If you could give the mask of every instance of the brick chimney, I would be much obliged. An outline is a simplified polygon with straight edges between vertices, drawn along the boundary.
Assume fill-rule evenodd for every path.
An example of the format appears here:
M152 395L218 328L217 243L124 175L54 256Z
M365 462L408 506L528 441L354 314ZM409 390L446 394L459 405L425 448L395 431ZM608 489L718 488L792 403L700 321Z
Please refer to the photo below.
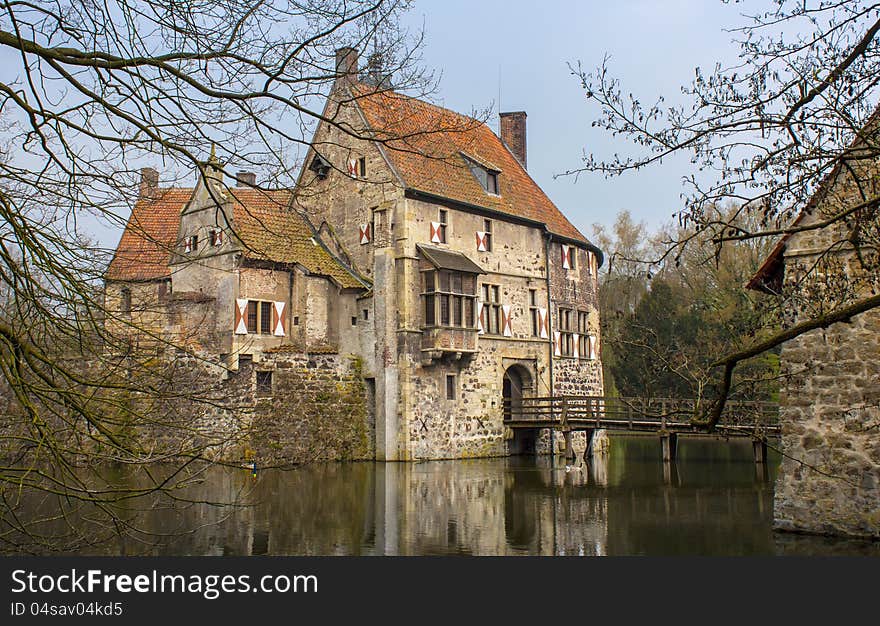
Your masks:
M256 174L251 172L243 171L238 171L235 176L236 180L236 186L239 187L256 186Z
M506 112L500 113L500 126L501 138L503 142L526 170L527 168L526 111L517 111L515 112Z
M337 81L343 81L350 83L357 81L358 65L358 53L354 48L348 47L343 47L336 50L336 65Z
M145 167L140 169L139 196L143 198L153 198L157 195L159 187L159 173L155 168Z

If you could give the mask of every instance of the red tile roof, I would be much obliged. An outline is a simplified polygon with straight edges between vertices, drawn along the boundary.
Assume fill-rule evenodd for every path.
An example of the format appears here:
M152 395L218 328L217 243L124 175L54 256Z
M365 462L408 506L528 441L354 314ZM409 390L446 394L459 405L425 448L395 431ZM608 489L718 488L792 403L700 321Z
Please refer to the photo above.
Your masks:
M136 202L112 260L105 275L107 280L128 281L152 280L170 276L168 261L177 238L179 217L182 208L190 198L193 190L189 188L160 188L155 198L141 198Z
M290 208L292 193L288 190L265 191L257 189L236 187L227 189L232 201L234 231L243 244L246 258L300 264L313 274L330 276L344 287L362 287L363 283L357 279L328 253L326 249L313 239L312 230L301 215ZM160 189L156 197L139 199L133 210L114 256L105 275L106 280L127 281L152 280L171 276L169 264L172 252L176 247L181 210L192 196L193 189L172 188Z
M552 233L586 243L587 239L568 220L546 195L489 127L475 119L393 91L377 91L365 85L355 85L353 89L356 100L378 141L385 143L388 157L408 188L546 224ZM488 167L499 171L500 195L489 194L472 174L463 154Z

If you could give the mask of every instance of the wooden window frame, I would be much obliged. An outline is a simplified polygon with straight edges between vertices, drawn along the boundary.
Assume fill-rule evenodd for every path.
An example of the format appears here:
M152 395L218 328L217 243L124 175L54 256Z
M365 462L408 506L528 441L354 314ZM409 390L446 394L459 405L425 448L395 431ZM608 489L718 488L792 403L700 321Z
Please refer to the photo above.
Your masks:
M485 321L483 330L485 334L503 336L502 316L501 285L489 283L481 284L482 305L483 309L486 313L484 319Z
M572 358L574 349L573 340L574 331L571 325L572 319L572 315L575 309L561 306L557 308L557 323L560 334L560 356Z
M449 328L469 330L476 330L475 303L477 296L477 276L469 273L438 269L422 271L423 328Z
M578 349L579 357L581 359L589 360L589 315L587 311L581 310L577 310Z
M537 302L537 289L529 289L529 309L531 324L531 337L540 337L541 327L540 329L539 308Z

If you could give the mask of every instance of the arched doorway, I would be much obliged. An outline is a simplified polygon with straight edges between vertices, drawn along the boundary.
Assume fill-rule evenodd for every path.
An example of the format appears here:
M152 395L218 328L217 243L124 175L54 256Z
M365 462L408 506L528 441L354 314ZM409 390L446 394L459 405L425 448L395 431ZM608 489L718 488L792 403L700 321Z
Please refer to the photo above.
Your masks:
M505 370L502 383L503 407L504 421L518 418L522 411L522 399L533 395L534 384L532 375L528 368L519 364L513 364ZM514 437L509 442L509 454L522 454L533 453L535 449L536 430L517 428L514 432Z

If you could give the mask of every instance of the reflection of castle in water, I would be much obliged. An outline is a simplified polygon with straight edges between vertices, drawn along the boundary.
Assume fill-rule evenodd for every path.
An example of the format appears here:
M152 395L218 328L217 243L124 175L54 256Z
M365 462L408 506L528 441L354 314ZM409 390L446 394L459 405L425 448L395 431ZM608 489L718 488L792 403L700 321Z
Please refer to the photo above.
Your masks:
M650 462L641 462L638 447L657 443L649 440L629 452L596 455L589 463L573 468L552 464L549 457L397 464L368 463L319 465L290 471L264 472L244 499L250 506L222 513L196 506L183 512L184 518L196 514L205 525L199 533L175 538L161 550L171 554L309 554L414 555L457 554L492 555L581 555L682 553L699 554L773 552L769 525L771 486L756 479L748 461L720 479L711 463L685 464L674 484L665 484L655 454L645 453ZM217 470L206 485L217 498L248 483L248 473Z
M739 453L735 447L684 443L675 481L665 483L655 438L614 440L609 452L571 469L547 456L410 463L344 463L307 466L288 471L264 471L254 481L248 469L209 468L185 496L201 501L236 501L239 505L222 507L205 504L156 505L150 510L131 513L146 533L125 543L126 554L215 555L327 555L423 555L446 554L503 555L732 554L772 553L774 549L770 527L772 484L756 478L747 443ZM122 549L114 540L99 552L119 554Z

